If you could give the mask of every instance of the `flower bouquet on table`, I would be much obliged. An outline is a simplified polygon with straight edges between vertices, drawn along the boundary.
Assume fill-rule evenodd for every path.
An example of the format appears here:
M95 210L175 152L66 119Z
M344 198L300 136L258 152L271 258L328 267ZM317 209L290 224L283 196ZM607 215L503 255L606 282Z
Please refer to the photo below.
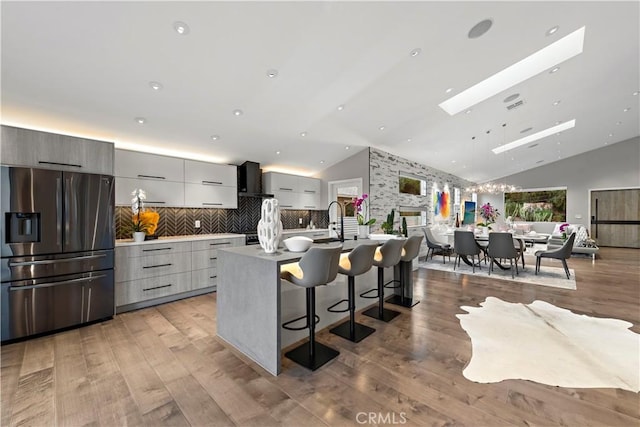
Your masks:
M496 219L500 215L497 209L491 205L488 202L481 206L479 214L482 218L483 222L477 224L481 227L486 227L491 231L491 224L495 223Z
M566 223L564 223L560 225L559 229L560 231L562 236L562 240L565 241L567 240L567 233L568 229L570 226L570 224Z
M376 222L376 218L365 219L368 215L368 208L367 203L368 195L364 193L361 197L357 197L353 199L352 204L353 204L357 214L357 221L359 226L368 226L372 225Z
M132 210L133 214L132 219L132 231L134 234L134 238L140 239L140 234L136 238L136 233L140 233L144 233L143 239L145 239L149 236L154 236L159 220L159 214L154 211L144 209L144 201L147 197L143 189L136 189L131 193L134 197L132 200Z

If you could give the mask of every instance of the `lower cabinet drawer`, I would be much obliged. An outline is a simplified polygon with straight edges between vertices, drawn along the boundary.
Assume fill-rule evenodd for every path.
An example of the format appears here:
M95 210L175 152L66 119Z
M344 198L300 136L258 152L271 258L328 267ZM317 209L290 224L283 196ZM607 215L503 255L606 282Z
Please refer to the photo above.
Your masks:
M120 306L170 295L188 291L191 289L192 279L190 271L185 273L171 274L159 277L135 280L123 282L116 282L115 292L116 294L116 306Z
M126 261L116 262L115 277L116 282L133 280L134 279L142 279L190 271L191 269L191 252L181 252L172 254L161 254L131 258Z
M194 270L192 273L192 289L199 289L207 287L216 286L217 282L217 268L207 268L209 269Z

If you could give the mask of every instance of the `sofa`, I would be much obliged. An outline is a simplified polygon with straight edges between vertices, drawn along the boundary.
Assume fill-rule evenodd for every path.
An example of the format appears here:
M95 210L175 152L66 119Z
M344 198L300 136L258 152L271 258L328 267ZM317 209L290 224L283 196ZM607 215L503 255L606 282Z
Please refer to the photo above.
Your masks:
M560 226L564 223L548 222L528 222L524 223L515 223L511 225L517 234L534 235L538 234L549 235L547 242L548 249L554 249L560 247L564 244L564 240L560 231ZM587 228L581 224L569 224L566 230L567 235L573 232L577 233L572 250L572 255L584 255L591 256L594 261L599 250L599 248L590 237Z

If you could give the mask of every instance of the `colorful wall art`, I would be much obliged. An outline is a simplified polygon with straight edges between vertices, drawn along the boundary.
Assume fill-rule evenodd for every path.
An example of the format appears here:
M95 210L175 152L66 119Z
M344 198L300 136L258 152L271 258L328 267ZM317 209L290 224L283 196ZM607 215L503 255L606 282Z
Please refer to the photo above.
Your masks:
M463 224L467 225L471 225L475 224L475 217L476 203L472 201L465 201L464 205L465 205L464 209Z
M450 213L450 193L446 190L441 192L437 190L434 190L434 212L436 220L441 219L449 219Z

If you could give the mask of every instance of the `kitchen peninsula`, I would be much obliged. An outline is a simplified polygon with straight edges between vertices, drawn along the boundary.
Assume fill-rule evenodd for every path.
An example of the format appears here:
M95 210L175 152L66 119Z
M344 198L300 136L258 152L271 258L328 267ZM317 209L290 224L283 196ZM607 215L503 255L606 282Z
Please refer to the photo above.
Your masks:
M280 279L280 270L282 265L299 261L304 253L294 253L282 248L274 254L266 254L260 246L245 246L218 250L217 327L218 336L226 341L272 374L277 376L281 370L281 350L297 341L306 338L308 330L296 331L285 330L281 327L281 323L305 314L305 290ZM338 301L347 297L347 277L339 274L336 280L327 286L316 287L316 312L320 317L320 322L315 326L318 331L348 316L348 313L334 313L326 311L326 308ZM377 286L377 272L374 267L368 272L356 278L356 306L359 311L370 305L376 304L377 300L360 298L358 294ZM347 240L343 244L343 252L348 252L355 248L361 241ZM385 272L385 280L391 280L393 273L392 268ZM340 241L321 244L324 245L341 245Z

